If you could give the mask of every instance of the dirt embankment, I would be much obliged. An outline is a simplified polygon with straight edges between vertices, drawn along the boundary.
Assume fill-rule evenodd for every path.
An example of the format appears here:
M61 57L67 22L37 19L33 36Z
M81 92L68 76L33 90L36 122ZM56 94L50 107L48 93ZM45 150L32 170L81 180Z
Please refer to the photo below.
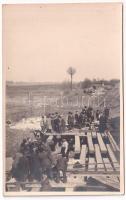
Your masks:
M118 84L116 84L115 87L114 87L110 90L105 92L104 97L106 106L108 106L110 108L111 118L115 118L120 116L120 85ZM100 106L104 106L104 102L102 101Z
M106 91L105 97L106 101L106 105L110 108L110 113L111 121L110 119L111 127L111 132L114 138L118 144L119 146L120 140L120 84L118 84L120 83L116 84L114 88L111 90L107 92Z

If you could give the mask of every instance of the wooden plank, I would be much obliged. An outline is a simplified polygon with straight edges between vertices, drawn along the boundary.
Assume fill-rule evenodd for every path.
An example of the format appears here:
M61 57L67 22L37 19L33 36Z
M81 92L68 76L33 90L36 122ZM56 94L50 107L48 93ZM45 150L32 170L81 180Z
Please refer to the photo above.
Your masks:
M92 137L94 138L98 137L97 136L96 132L92 132Z
M65 190L65 192L73 192L74 191L74 187L66 187Z
M101 154L100 149L98 144L94 144L95 149L95 153L97 165L97 171L105 171L104 165Z
M92 138L91 132L88 132L87 135L87 140L89 149L89 153L94 153L95 152L93 143Z
M99 181L104 180L106 179L106 176L110 176L107 179L107 183L109 186L109 183L112 183L114 188L117 184L117 188L119 184L120 183L118 179L117 180L117 175L113 174L113 172L108 172L110 173L106 174L103 172L95 173L97 172L94 171L90 172L86 172L88 173L87 175L85 171L84 174L80 173L81 174L74 174L68 173L67 176L67 183L61 183L63 182L57 183L53 180L50 180L51 187L61 188L64 187L70 188L78 186L82 186L82 187L87 184L86 183L84 180L85 175L87 176L91 176L92 174L92 177L101 180ZM13 191L11 190L16 189L16 191L20 191L20 184L24 184L26 187L26 189L31 188L35 188L36 192L38 187L38 192L41 187L41 183L39 182L21 182L19 183L15 181L14 182L10 181L6 183L6 185L9 191ZM112 177L114 176L115 178ZM105 183L106 185L106 182Z
M82 145L80 157L80 163L84 165L85 165L86 159L87 149L87 145Z
M105 157L103 157L103 161L105 165L105 167L108 172L112 172L113 170L113 168L110 162L109 158Z
M121 151L120 150L116 142L113 137L110 133L109 131L107 134L108 136L110 141L112 142L115 147L117 151Z
M36 192L40 191L40 188L42 187L32 187L31 192Z
M106 144L107 149L111 160L115 170L118 171L119 171L120 167L115 155L114 154L110 146L110 144Z
M84 186L85 185L84 178L83 176L79 177L74 175L71 175L67 177L67 182L65 183L64 184L61 180L60 183L56 183L54 180L50 180L50 183L51 187L56 187L63 188L61 187L69 188L67 190L68 192L70 188L73 188L77 186Z
M87 131L83 132L85 131L80 132L82 131L78 132L76 132L72 130L71 131L62 133L54 133L56 132L51 133L47 133L44 135L51 136L60 136L58 135L64 136L71 135L76 136L74 135L81 136L85 136Z
M75 136L75 153L80 153L80 137L79 136Z
M95 179L104 184L111 187L116 189L120 189L120 185L118 181L118 183L111 179L111 177L109 178L101 176L97 176L96 178L95 176Z
M101 153L107 153L107 149L102 138L101 134L99 133L97 133L97 137L98 141L100 147Z
M88 171L95 171L96 161L95 163L95 158L93 157L89 157L88 166Z
M116 151L116 148L114 144L107 134L108 133L104 133L104 137L108 139L112 147L113 151Z

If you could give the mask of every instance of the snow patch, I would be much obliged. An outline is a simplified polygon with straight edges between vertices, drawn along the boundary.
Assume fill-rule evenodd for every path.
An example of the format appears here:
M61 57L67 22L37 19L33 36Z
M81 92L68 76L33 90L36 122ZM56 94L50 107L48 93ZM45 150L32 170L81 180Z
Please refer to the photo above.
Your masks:
M26 118L24 118L20 121L15 124L11 125L10 126L11 129L19 129L23 130L30 129L39 129L40 130L41 129L40 125L41 117L33 117L31 118L24 119Z

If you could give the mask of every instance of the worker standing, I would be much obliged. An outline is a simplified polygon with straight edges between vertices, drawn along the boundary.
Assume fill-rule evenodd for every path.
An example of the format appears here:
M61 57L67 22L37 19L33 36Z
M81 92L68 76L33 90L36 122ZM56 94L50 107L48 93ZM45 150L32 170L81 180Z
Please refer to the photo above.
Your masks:
M100 133L104 133L104 132L107 128L107 123L106 118L104 114L101 114L99 121L99 131Z
M98 110L96 110L96 120L99 121L100 117L100 111Z
M110 109L107 107L104 109L104 114L106 118L107 121L109 117L109 115Z
M47 121L46 116L42 116L42 118L40 122L41 130L43 133L47 130Z
M78 111L76 111L75 116L75 127L78 128L79 128L79 115Z
M62 156L62 154L60 154L58 159L57 160L56 168L57 172L56 175L56 182L59 183L61 179L61 174L62 172L63 181L62 179L63 183L66 183L67 181L66 170L67 172L67 158Z
M68 145L69 145L66 139L63 139L63 142L61 148L61 152L63 157L68 157Z
M68 129L71 130L74 126L74 117L71 111L70 113L69 111L68 116Z

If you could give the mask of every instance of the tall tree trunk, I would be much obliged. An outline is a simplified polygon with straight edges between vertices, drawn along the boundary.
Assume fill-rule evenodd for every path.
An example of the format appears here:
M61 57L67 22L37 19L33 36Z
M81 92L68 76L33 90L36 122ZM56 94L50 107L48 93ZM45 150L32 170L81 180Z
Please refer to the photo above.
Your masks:
M72 89L72 73L71 75L71 91Z

